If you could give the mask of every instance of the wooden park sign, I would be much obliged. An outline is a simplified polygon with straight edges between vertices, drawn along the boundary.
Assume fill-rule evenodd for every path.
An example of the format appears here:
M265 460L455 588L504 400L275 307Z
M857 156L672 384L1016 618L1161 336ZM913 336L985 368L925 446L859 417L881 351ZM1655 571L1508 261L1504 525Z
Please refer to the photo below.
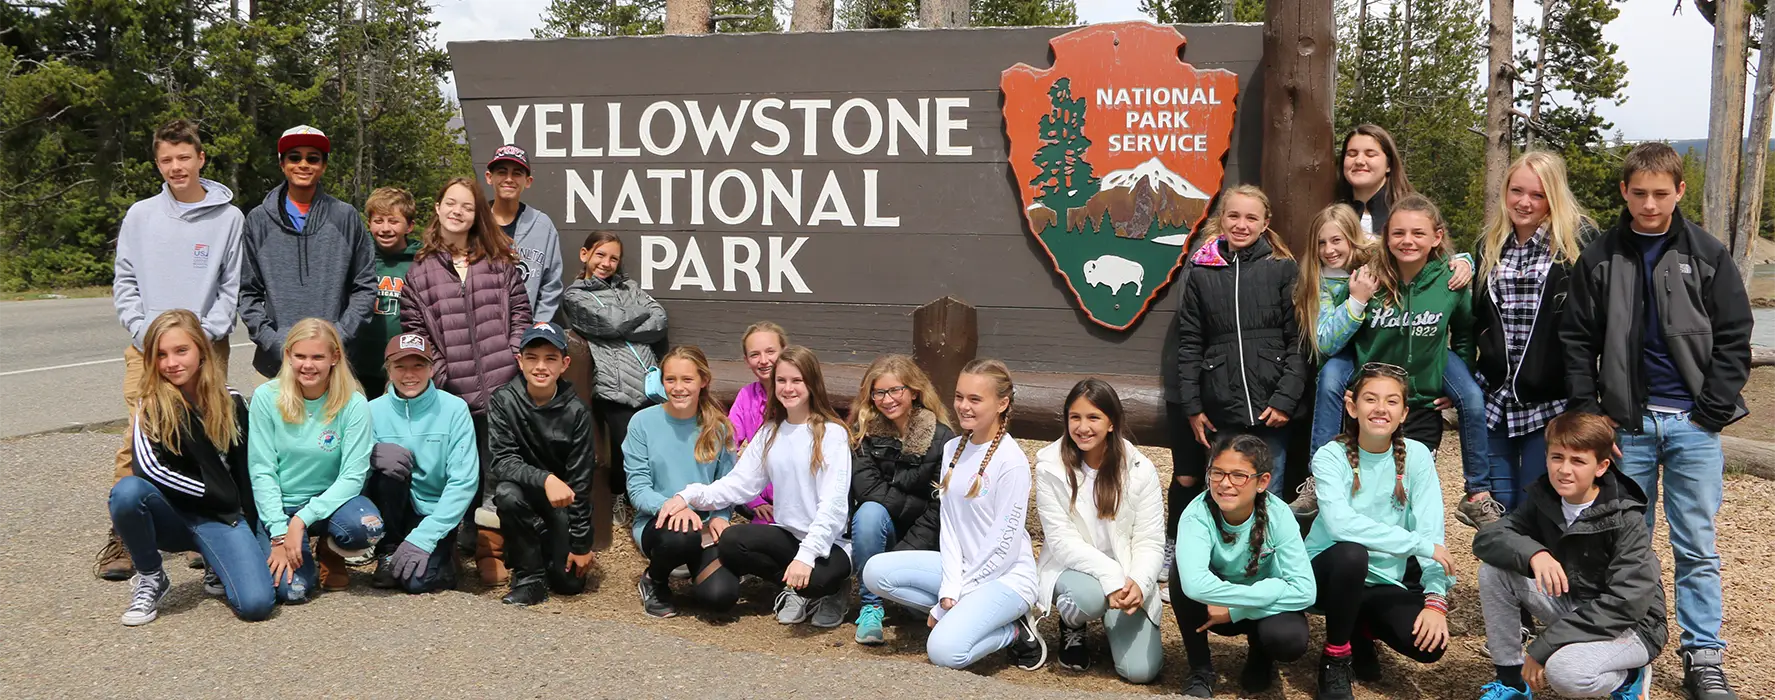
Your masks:
M520 144L530 153L536 184L524 199L553 217L573 276L580 241L592 230L614 230L624 241L623 269L668 309L671 343L700 344L714 357L739 357L739 332L752 321L774 319L830 363L865 363L881 352L912 352L912 310L941 297L955 297L977 309L978 351L1024 371L1155 375L1175 303L1167 286L1190 230L1223 182L1257 182L1259 124L1257 104L1262 28L1256 25L1170 26L1124 23L1086 27L797 33L451 43L449 47L470 148L479 169L502 142Z

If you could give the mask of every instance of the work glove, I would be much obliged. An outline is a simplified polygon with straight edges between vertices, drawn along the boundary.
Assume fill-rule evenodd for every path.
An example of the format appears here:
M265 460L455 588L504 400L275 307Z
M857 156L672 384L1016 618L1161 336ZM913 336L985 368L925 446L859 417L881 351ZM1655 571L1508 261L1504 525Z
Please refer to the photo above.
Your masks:
M376 443L373 447L370 462L372 469L379 474L404 482L408 480L416 465L415 456L406 448L396 443Z
M422 574L430 557L429 553L410 542L403 542L392 555L390 563L394 577L401 580L416 578Z

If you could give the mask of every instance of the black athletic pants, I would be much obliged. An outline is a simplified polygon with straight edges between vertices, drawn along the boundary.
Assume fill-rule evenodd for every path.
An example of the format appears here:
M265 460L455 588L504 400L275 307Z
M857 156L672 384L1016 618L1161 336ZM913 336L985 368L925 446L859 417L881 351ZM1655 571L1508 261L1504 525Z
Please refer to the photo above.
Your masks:
M604 435L608 436L610 449L609 465L607 469L610 490L613 500L626 494L626 474L622 447L632 418L642 407L635 407L618 402L600 398L593 398L594 420L600 424Z
M1165 531L1167 540L1175 540L1178 521L1184 509L1203 489L1204 477L1202 470L1201 446L1196 442L1186 414L1180 403L1166 402L1166 422L1171 441L1171 451L1174 473L1167 486ZM1187 487L1181 485L1176 481L1176 476L1194 476L1195 485Z
M780 582L797 555L801 542L785 528L775 525L733 525L725 530L718 544L720 560L723 566L737 576L750 574L769 582ZM797 593L806 598L819 598L841 591L852 572L849 555L835 543L826 556L816 559L807 585Z
M1250 655L1276 662L1290 663L1304 656L1310 643L1307 621L1304 612L1285 612L1262 618L1219 624L1208 630L1220 636L1246 635ZM1208 619L1207 606L1186 597L1181 590L1180 575L1173 572L1170 585L1172 605L1182 636L1190 668L1206 668L1211 666L1211 656L1206 632L1196 632Z
M1326 644L1331 647L1350 643L1359 628L1364 628L1372 638L1383 642L1401 654L1422 663L1433 663L1442 657L1444 650L1429 652L1416 648L1412 628L1425 603L1424 593L1418 584L1419 568L1415 561L1408 565L1406 579L1410 587L1387 585L1365 585L1368 568L1369 553L1363 546L1354 543L1340 542L1316 556L1312 563L1317 582L1318 598L1314 606L1325 614Z
M639 544L642 554L650 559L645 574L659 586L668 586L671 572L680 566L687 566L693 577L692 595L697 605L715 613L727 612L735 605L739 594L738 576L720 564L717 547L702 547L700 532L680 532L657 528L650 518L644 525ZM739 525L724 531L723 540L731 536Z
M571 553L566 509L551 506L543 489L525 486L513 481L499 481L493 491L493 502L499 516L504 543L504 560L510 571L512 588L544 581L555 594L576 595L584 591L586 578L567 571L567 557Z

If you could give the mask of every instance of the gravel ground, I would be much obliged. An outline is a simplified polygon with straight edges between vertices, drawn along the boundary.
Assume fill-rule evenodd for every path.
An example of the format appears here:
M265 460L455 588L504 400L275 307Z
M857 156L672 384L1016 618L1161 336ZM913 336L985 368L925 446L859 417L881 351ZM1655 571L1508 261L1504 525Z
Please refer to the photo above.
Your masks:
M1173 620L1164 625L1168 667L1160 683L1145 687L1126 685L1113 675L1099 627L1093 631L1100 659L1087 674L1050 668L1027 674L990 659L969 672L943 671L924 662L922 616L890 612L889 643L875 649L854 644L849 624L831 631L779 627L768 615L774 587L749 582L735 619L642 617L631 586L643 563L625 535L600 556L602 590L520 611L497 603L501 592L465 585L466 590L429 596L393 595L367 588L367 573L355 574L351 591L325 595L309 606L281 610L265 624L238 624L220 601L203 595L196 572L178 568L161 620L141 629L125 629L115 621L126 601L125 584L100 582L90 576L90 557L106 526L103 504L109 470L78 465L107 464L117 436L101 432L46 435L0 443L0 477L11 485L0 498L6 536L0 550L0 697L92 697L129 693L156 696L270 696L294 688L321 696L499 695L645 697L689 693L712 698L772 694L880 698L883 690L907 697L980 697L1015 693L1021 697L1129 696L1174 693L1183 674L1181 645ZM1726 587L1726 635L1732 646L1727 668L1744 698L1775 698L1775 593L1756 579L1775 565L1765 534L1775 530L1775 483L1729 475L1719 526ZM1457 562L1451 651L1431 670L1384 651L1387 683L1357 687L1358 698L1471 698L1493 672L1483 650L1470 530L1448 518L1448 544ZM1312 698L1315 654L1282 670L1283 680L1266 698ZM1223 697L1233 697L1244 654L1242 642L1213 640ZM1653 698L1681 698L1674 620L1672 641L1658 662ZM1459 465L1452 432L1439 456L1447 503L1459 496ZM1667 536L1660 525L1657 541L1667 589L1672 578ZM1163 473L1170 470L1168 451L1148 449ZM72 491L81 508L57 507ZM74 474L72 479L44 479L45 473ZM1022 443L1032 456L1039 443Z

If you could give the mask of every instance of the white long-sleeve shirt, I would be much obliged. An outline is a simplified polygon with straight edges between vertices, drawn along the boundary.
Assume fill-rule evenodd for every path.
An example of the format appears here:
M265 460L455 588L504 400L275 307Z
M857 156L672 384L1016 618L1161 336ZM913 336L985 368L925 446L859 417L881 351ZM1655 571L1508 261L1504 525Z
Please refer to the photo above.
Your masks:
M940 549L942 572L938 605L931 610L933 617L942 618L941 598L959 599L992 581L1001 581L1020 594L1027 604L1035 604L1038 581L1037 567L1026 523L1032 484L1031 468L1027 457L1012 438L1006 434L981 477L982 485L975 498L966 496L991 444L968 444L957 459L953 457L962 438L954 438L944 446L945 461L939 477L948 476L950 485L940 493Z
M747 503L759 496L766 485L774 486L774 524L790 531L801 543L795 560L812 566L818 558L826 557L834 544L849 554L849 542L843 538L848 517L848 497L851 469L851 456L846 428L837 422L826 422L821 443L822 467L815 472L811 467L813 439L811 427L783 422L762 426L743 452L731 473L710 484L689 484L679 493L694 510L715 510ZM765 445L770 444L768 459L764 454ZM774 431L778 433L773 445L770 437Z

